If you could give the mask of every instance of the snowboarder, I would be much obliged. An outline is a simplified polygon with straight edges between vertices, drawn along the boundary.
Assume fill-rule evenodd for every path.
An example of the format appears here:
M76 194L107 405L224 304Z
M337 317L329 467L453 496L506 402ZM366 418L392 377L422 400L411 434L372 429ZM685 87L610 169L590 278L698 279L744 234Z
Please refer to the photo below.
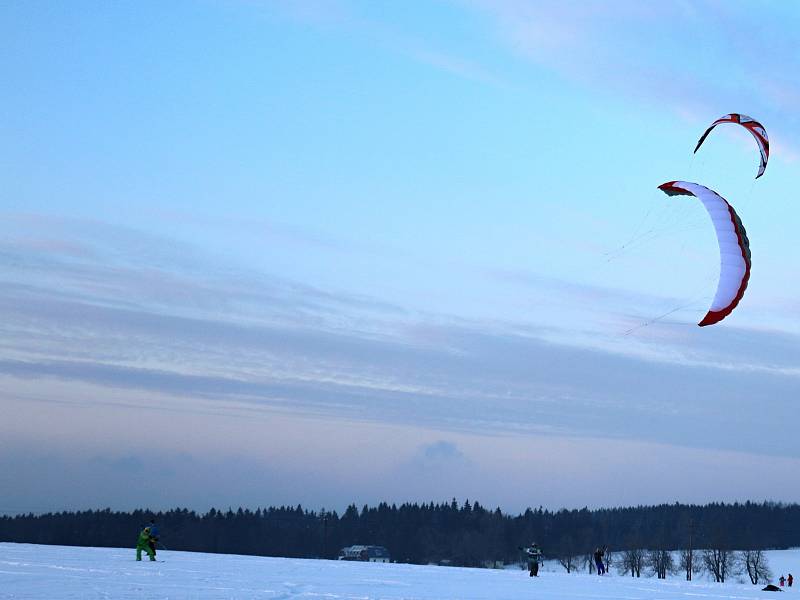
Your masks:
M791 573L789 573L787 579L787 581L788 587L792 587L793 581L793 577Z
M603 559L605 553L603 548L597 547L593 555L598 575L603 575L606 571Z
M529 546L524 548L522 547L518 547L521 551L525 552L529 571L529 577L538 577L539 566L542 561L542 553L537 544L534 542Z
M784 587L786 579L782 574L781 577L780 576L779 581L780 587Z
M156 561L154 550L150 547L151 531L149 527L145 527L140 533L137 541L136 550L136 560L141 562L141 555L143 550L148 554L150 561Z

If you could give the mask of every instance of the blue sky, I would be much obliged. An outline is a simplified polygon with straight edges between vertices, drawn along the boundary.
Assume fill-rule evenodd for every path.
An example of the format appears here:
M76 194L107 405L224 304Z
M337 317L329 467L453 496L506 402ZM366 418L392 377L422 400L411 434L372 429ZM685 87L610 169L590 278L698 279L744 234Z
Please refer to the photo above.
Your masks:
M788 475L799 463L794 420L800 370L794 191L799 155L799 8L783 2L613 2L295 2L201 0L169 3L11 3L0 7L0 114L0 298L5 316L0 334L0 450L1 512L89 507L303 504L339 508L349 503L468 498L507 509L737 499L798 500L800 488ZM735 206L749 232L753 259L751 285L735 313L716 327L698 328L715 290L719 259L712 228L699 202L663 196L655 187L674 178L695 181L717 190ZM772 155L765 176L755 182L759 154L748 132L720 126L693 157L695 141L710 122L731 111L761 119L771 137Z

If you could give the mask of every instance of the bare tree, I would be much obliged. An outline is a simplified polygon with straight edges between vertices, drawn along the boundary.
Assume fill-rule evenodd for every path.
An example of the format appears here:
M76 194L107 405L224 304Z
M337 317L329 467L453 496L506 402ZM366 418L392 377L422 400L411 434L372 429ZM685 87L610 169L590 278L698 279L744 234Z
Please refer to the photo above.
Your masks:
M704 567L714 578L717 583L724 583L734 566L734 556L731 551L720 547L706 549L703 551L702 558Z
M621 552L621 562L619 567L620 571L623 575L630 573L632 577L640 577L642 569L645 565L646 552L641 549L632 548Z
M558 560L568 573L577 568L579 564L579 556L575 549L575 545L573 539L570 535L565 535L558 545Z
M701 562L700 557L696 551L690 546L690 548L682 549L679 554L679 567L684 573L687 581L692 581L693 574L701 569Z
M650 550L647 554L647 565L659 579L666 579L667 573L674 573L674 560L670 551L662 549Z
M585 554L582 559L585 565L588 569L589 574L592 574L596 572L594 557L593 552L588 552L590 553Z
M604 565L606 573L610 573L611 565L612 567L612 562L616 562L616 557L614 553L606 548L604 558Z
M572 570L576 569L578 563L577 558L574 554L570 553L560 553L558 557L558 561L565 569L570 574Z
M765 553L761 550L745 550L738 553L738 561L742 571L746 572L752 584L767 583L772 579L772 574Z
M694 572L700 569L701 565L698 555L694 552L694 524L693 520L690 516L683 514L680 519L680 523L679 527L686 530L687 535L688 547L680 551L680 568L684 573L687 581L692 581Z

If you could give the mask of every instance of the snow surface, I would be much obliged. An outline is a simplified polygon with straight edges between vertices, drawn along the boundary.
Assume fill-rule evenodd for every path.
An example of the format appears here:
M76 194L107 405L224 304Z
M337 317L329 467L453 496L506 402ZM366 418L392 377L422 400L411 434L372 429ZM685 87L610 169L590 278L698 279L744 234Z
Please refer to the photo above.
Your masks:
M493 600L528 598L546 600L587 599L610 600L708 600L770 598L770 593L760 591L761 586L733 582L718 584L707 581L685 582L678 575L663 581L652 578L637 579L615 575L600 577L595 575L558 572L552 564L535 580L519 569L496 570L276 558L161 551L158 556L165 562L134 561L134 549L87 548L0 543L0 598L64 600L90 598L137 599L220 599L225 598L357 600ZM794 570L800 576L800 550L769 551L770 564L776 577ZM789 593L800 595L800 588L787 589Z

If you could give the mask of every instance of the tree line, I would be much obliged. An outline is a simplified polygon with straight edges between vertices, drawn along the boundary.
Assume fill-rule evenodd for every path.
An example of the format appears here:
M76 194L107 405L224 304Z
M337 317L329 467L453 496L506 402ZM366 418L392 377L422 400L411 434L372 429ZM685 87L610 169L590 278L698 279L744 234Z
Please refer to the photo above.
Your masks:
M417 564L440 563L462 566L482 566L488 563L512 563L520 560L519 547L537 541L547 558L556 559L569 571L586 567L595 548L606 545L618 571L637 576L650 565L659 577L696 564L695 571L706 563L724 579L736 557L732 550L753 552L751 558L758 563L757 550L800 546L800 505L773 502L693 505L671 504L617 508L559 510L531 509L515 516L468 501L459 504L454 498L451 502L388 504L358 507L350 504L344 512L304 509L301 505L224 511L213 509L203 514L183 508L154 512L145 509L126 512L107 509L0 517L0 541L102 547L131 547L142 527L152 518L158 523L162 544L172 550L309 558L336 558L340 548L355 544L373 544L388 547L393 560ZM680 551L676 561L671 551Z
M679 575L690 581L703 572L720 584L731 578L748 579L753 584L762 584L771 582L774 577L763 549L735 550L712 543L709 547L698 549L688 546L679 550L631 548L616 552L605 552L604 565L607 572L614 566L620 575L630 575L631 577L654 576L660 579L666 579L668 575ZM585 554L571 564L563 557L558 558L561 564L569 573L579 567L586 567L591 574L595 571L593 554Z

